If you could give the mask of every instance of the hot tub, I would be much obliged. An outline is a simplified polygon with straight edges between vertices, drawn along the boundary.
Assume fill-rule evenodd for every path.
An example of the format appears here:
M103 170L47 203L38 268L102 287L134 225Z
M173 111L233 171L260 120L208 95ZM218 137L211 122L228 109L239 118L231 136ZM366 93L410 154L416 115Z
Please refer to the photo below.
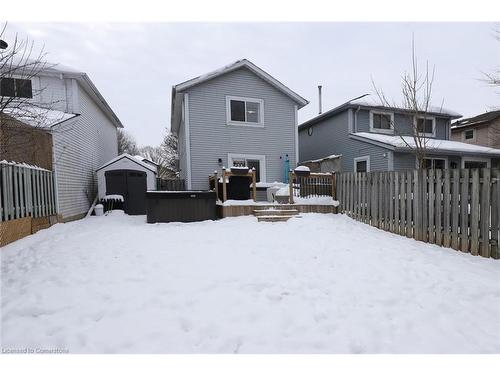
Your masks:
M146 195L147 223L169 222L191 222L216 219L216 194L212 191L148 191Z

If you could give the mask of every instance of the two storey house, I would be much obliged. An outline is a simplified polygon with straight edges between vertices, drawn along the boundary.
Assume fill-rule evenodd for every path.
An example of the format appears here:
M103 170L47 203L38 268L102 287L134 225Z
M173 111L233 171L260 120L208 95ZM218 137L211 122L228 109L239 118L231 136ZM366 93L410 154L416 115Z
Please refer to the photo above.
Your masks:
M0 95L4 97L21 97L28 100L21 110L7 107L3 109L4 116L51 135L51 146L42 148L49 151L49 161L40 166L55 171L56 204L59 217L63 222L82 218L87 212L97 193L96 168L118 155L117 129L123 127L118 118L86 73L65 66L48 64L44 69L28 79L24 76L16 74L16 69L12 70L11 76L1 78ZM39 164L40 156L34 160L26 150L15 150L8 153L17 163ZM24 147L17 143L15 147Z
M415 129L419 132L419 136L425 137L426 153L423 168L439 169L472 167L489 167L497 165L500 157L500 150L489 147L467 144L451 140L451 120L462 117L458 113L441 108L430 107L425 117L416 117L406 109L378 105L368 94L347 102L299 125L299 153L301 160L319 159L332 154L342 154L342 170L351 172L409 170L419 167L415 152L415 141L413 135Z
M289 159L290 166L296 165L298 158L298 134L297 111L309 102L248 60L243 59L210 73L197 77L174 86L172 92L171 130L178 135L180 177L185 179L187 188L191 190L208 189L208 176L216 170L220 172L222 167L245 166L256 169L257 180L261 183L279 181L283 181L285 173L285 160Z

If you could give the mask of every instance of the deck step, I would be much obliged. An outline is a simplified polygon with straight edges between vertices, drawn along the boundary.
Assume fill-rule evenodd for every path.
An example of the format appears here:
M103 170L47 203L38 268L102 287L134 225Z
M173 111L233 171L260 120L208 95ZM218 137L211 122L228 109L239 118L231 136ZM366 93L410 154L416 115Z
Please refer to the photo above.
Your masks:
M258 221L261 222L285 222L292 218L300 218L300 216L296 215L269 215L267 216L257 216Z
M299 214L298 210L294 209L258 209L253 211L254 215L258 217L265 216L290 216Z

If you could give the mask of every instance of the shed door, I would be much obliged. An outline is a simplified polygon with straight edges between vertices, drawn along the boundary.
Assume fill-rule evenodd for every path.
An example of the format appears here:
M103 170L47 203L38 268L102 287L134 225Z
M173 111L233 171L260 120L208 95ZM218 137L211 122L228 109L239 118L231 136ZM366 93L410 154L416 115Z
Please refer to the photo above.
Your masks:
M106 188L106 195L119 194L124 197L124 211L130 215L141 215L146 213L146 202L147 180L146 172L129 170L114 170L105 172Z

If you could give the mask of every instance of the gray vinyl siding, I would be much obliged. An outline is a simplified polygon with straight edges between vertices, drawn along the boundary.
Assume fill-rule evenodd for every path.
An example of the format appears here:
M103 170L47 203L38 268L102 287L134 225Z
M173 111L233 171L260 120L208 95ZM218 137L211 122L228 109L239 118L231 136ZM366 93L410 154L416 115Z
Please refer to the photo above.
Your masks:
M245 68L241 68L195 86L187 90L189 106L189 123L192 189L208 189L208 176L221 168L218 163L218 158L222 159L224 166L229 166L228 153L241 154L265 155L266 161L266 176L268 182L282 181L284 176L284 158L287 153L292 167L296 164L295 145L295 102L268 83ZM236 96L262 99L264 103L264 128L226 125L226 96Z
M182 122L179 129L178 138L178 144L179 166L179 177L182 179L187 180L187 176L186 143L186 136L184 122Z
M411 136L413 133L412 117L406 114L394 113L394 119L395 135L406 135ZM355 131L360 132L370 132L370 111L366 109L360 109L359 111L353 110L356 115L357 122L355 122ZM446 118L436 117L436 138L449 140L449 133L450 121Z
M311 136L306 129L299 131L299 153L301 161L321 158L333 154L342 154L341 161L342 171L354 171L354 157L370 156L370 171L384 171L388 169L388 159L389 151L381 147L349 138L348 125L348 121L349 111L342 112L314 125Z
M83 90L79 87L77 99L81 114L74 120L63 123L55 127L53 132L54 154L54 162L57 182L59 214L65 218L69 218L86 213L96 194L96 188L97 184L95 172L98 167L116 156L118 152L116 132L116 128L103 112Z
M407 153L396 153L395 151L394 156L394 170L398 171L401 170L412 170L416 168L416 158L415 154Z

